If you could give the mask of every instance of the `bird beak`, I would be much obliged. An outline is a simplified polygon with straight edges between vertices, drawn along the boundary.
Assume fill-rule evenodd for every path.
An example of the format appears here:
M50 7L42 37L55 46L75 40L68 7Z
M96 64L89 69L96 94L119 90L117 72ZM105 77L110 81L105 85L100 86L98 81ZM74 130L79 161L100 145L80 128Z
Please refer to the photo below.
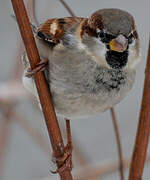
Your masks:
M111 50L119 52L122 52L126 50L128 45L128 41L124 36L120 34L120 35L116 37L116 38L111 40L109 44Z

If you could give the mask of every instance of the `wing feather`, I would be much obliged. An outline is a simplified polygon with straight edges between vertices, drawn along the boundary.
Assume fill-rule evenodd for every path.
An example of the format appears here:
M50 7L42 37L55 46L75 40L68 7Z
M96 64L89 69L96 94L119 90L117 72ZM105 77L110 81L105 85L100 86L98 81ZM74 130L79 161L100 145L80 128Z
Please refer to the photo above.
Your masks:
M36 38L40 39L52 47L58 44L64 35L67 30L76 24L78 24L85 18L75 17L68 17L64 18L57 18L49 19L42 24L38 29L37 33Z

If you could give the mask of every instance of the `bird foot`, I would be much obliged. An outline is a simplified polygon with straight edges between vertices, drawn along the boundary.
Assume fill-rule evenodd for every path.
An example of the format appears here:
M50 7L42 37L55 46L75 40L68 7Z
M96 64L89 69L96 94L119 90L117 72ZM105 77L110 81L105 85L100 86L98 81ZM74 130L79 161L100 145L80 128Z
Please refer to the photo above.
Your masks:
M65 170L67 169L72 170L72 166L73 168L72 163L72 146L71 146L67 144L67 145L64 150L64 153L62 157L57 157L59 158L54 157L55 160L52 160L56 162L55 163L59 164L59 166L57 170L55 171L50 171L54 174L59 173L61 173Z
M55 158L57 157L53 156L54 157L53 161L59 165L58 169L55 171L50 171L54 174L58 173L62 173L63 171L67 169L71 171L73 166L72 163L72 144L71 135L70 124L69 120L66 120L67 137L67 141L68 141L66 146L64 147L64 151L63 156ZM62 149L61 146L60 149Z
M32 69L29 67L26 72L25 75L26 77L31 78L34 74L45 70L48 63L48 60L47 59L43 59L37 64L36 65L34 69Z

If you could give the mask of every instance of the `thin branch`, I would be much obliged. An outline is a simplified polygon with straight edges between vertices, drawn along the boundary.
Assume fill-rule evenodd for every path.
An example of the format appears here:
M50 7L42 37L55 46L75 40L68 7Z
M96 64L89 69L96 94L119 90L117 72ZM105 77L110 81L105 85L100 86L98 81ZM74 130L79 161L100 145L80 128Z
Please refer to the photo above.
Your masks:
M116 116L114 109L115 108L111 108L110 111L113 123L115 133L116 137L117 144L118 150L119 162L119 166L120 176L121 180L124 180L124 174L123 159L123 155L122 151L123 153L122 149L121 142L120 138L119 129Z
M64 0L59 0L67 10L72 17L75 17L75 15L73 11Z
M36 85L40 100L43 112L48 130L49 135L54 153L54 154L56 158L61 157L64 155L64 145L61 134L57 119L51 99L51 95L43 72L39 72L34 75L34 77ZM31 66L32 69L34 69L36 65L40 62L40 57L38 53L34 38L30 25L26 10L24 5L23 0L11 0L16 16L18 23L21 35L23 39ZM61 180L72 180L72 177L69 169L66 168L63 172L59 174L61 178ZM58 168L60 168L60 164L58 161L57 164Z
M143 171L146 158L147 149L148 145L149 136L150 132L150 39L149 41L149 46L147 58L147 62L145 74L145 80L143 93L143 97L141 106L141 110L140 115L138 128L136 138L133 154L130 171L129 176L129 180L141 180L142 178Z

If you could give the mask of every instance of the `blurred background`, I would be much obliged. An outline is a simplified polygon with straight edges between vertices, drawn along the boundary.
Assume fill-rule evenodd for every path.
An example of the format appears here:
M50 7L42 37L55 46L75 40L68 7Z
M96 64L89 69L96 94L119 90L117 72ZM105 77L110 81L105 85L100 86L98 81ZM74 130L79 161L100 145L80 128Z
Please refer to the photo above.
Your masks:
M24 89L21 82L22 74L21 54L23 51L23 46L20 40L20 36L17 24L12 18L10 14L14 14L10 0L0 0L0 53L1 57L0 64L0 180L46 180L57 179L57 175L51 175L50 170L52 170L49 143L47 131L43 117L37 106L36 101ZM144 79L144 71L148 46L150 25L149 16L150 1L146 0L139 1L135 0L87 0L65 0L70 5L77 16L87 17L96 10L104 8L120 8L129 12L134 16L141 41L142 61L137 70L136 81L132 90L124 100L115 107L120 132L124 158L127 162L126 166L128 166L128 159L130 159L132 153L137 127L143 87ZM90 171L92 176L89 179L96 180L120 180L117 168L118 156L115 135L109 110L91 119L73 120L71 122L74 150L73 159L74 169L73 171L74 177L78 177L78 180L82 178L87 180L88 178L84 177ZM48 18L70 16L66 10L58 0L35 0L35 10L37 19L41 23ZM144 171L143 180L149 180L150 172L148 162ZM63 120L61 123L61 130L65 129ZM128 176L128 167L125 171L126 180ZM28 8L30 13L31 9L29 4Z

